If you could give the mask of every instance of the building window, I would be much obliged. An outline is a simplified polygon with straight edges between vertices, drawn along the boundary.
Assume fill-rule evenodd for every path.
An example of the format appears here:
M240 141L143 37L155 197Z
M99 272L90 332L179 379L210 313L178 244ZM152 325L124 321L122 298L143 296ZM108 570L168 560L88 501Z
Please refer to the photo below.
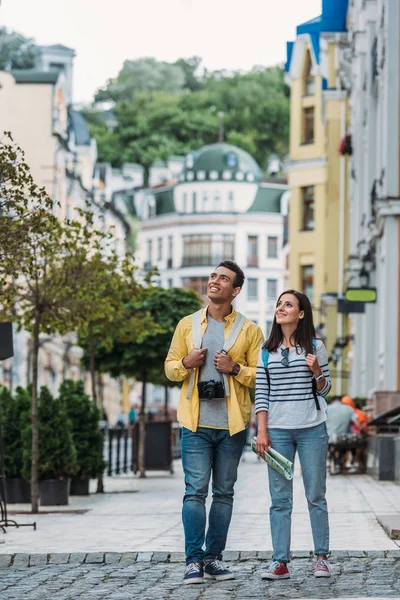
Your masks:
M278 281L275 279L267 279L267 299L270 300L275 300L277 297L277 287Z
M187 193L183 193L183 213L187 213L188 211Z
M147 241L147 260L151 265L152 261L152 241L153 240L149 239Z
M248 249L247 253L248 257L248 266L258 266L258 237L256 236L248 236Z
M277 258L278 256L278 238L276 237L268 236L267 241L267 257L270 258Z
M249 278L248 281L248 300L257 300L258 298L258 279L254 278Z
M167 286L168 284L168 288L172 288L173 286L173 279L168 279Z
M224 260L234 260L234 244L235 236L230 234L203 234L201 235L187 235L183 236L183 261L182 266L214 266Z
M210 198L210 196L208 192L203 192L203 212L209 212L210 210L209 202Z
M197 211L197 193L195 192L193 192L192 196L193 208L193 212L196 213Z
M302 290L305 295L307 295L312 305L313 304L314 294L314 265L306 265L301 267L302 271L301 272Z
M271 332L272 327L273 323L273 321L271 320L267 320L266 325L266 337L268 338Z
M304 75L304 95L311 96L315 94L315 79L312 73L312 62L310 52L307 53Z
M163 240L162 238L158 238L157 243L157 260L160 261L162 260L163 242Z
M307 107L303 109L303 129L302 144L310 144L314 142L314 107Z
M208 277L183 277L182 280L182 286L183 288L192 290L196 292L200 298L207 299L207 291Z
M228 201L227 208L228 212L234 212L234 192L230 191L228 193Z
M218 191L214 193L214 212L221 212L221 195L219 191Z
M172 268L173 264L173 237L171 234L169 237L168 235L167 255L167 268Z
M315 191L314 186L306 186L301 189L302 196L303 212L303 217L302 230L313 230L315 226L314 215L314 195Z

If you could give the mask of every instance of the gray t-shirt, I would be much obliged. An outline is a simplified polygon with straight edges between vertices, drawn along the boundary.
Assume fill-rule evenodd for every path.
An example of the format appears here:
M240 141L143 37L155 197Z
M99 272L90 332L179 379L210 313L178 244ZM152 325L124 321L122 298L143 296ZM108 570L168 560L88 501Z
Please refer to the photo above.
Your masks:
M211 381L209 380L220 381L223 385L223 376L215 369L214 362L215 355L222 350L224 342L224 330L226 325L225 321L219 322L208 316L207 319L208 324L203 337L202 348L208 348L205 361L200 370L199 381ZM199 426L223 429L229 429L227 407L225 397L219 399L215 398L211 400L200 398L200 405Z
M334 436L348 433L350 425L357 417L356 413L350 406L346 405L339 401L336 401L329 405L327 409L327 430L329 438L333 439Z

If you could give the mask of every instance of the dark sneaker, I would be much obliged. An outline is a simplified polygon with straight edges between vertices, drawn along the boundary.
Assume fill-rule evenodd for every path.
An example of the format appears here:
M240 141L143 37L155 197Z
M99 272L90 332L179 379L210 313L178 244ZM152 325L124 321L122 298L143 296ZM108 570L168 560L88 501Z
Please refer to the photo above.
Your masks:
M192 562L187 565L186 568L183 580L183 584L199 584L203 583L203 565L198 562Z
M265 571L261 573L261 579L273 580L284 579L291 578L286 564L276 561L274 561L269 565Z
M315 574L314 572L315 577L327 577L327 578L331 577L331 573L332 571L331 567L329 563L326 559L319 558L316 562L315 569Z
M227 567L220 559L214 559L205 561L204 568L204 575L205 579L213 579L217 581L221 581L235 579L235 574L227 568Z

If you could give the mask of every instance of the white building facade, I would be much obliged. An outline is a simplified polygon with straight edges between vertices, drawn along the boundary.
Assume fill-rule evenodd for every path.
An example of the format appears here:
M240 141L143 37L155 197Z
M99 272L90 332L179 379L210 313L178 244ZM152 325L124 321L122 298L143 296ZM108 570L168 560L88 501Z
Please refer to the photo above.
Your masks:
M286 183L279 181L262 182L260 169L250 155L238 148L222 143L207 146L188 156L178 180L162 187L144 190L135 195L136 210L140 221L137 256L138 265L146 269L156 265L160 273L160 282L163 287L181 287L194 290L206 301L206 285L211 270L222 260L233 260L243 268L246 278L243 290L235 301L235 308L257 323L266 335L272 323L276 298L283 289L283 268L282 257L283 235L283 219L281 207L288 195Z
M399 91L400 55L399 35L400 25L400 6L398 0L350 0L348 10L348 41L340 55L340 73L342 82L349 92L352 150L350 188L350 251L347 274L348 286L358 286L368 284L377 288L377 303L365 305L365 313L351 315L351 331L353 338L351 356L351 378L349 392L352 396L370 397L376 392L395 392L400 390L400 215L399 142L400 112Z

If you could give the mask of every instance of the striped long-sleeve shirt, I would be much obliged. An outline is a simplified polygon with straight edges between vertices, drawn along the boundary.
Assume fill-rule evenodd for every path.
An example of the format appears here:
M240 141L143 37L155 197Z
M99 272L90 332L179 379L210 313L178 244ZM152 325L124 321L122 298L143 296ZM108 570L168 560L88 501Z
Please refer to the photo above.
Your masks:
M285 346L280 346L277 351L269 353L268 368L270 379L270 390L262 358L262 353L260 349L256 375L256 383L255 406L256 413L263 411L268 411L268 427L282 429L297 429L315 426L325 421L327 405L325 399L331 389L331 385L327 354L322 340L316 340L316 356L320 367L326 379L323 389L318 392L320 410L317 410L312 386L313 374L305 362L306 355L304 351L299 354L295 347L289 349L289 366L283 366L281 362L282 358L281 351Z

